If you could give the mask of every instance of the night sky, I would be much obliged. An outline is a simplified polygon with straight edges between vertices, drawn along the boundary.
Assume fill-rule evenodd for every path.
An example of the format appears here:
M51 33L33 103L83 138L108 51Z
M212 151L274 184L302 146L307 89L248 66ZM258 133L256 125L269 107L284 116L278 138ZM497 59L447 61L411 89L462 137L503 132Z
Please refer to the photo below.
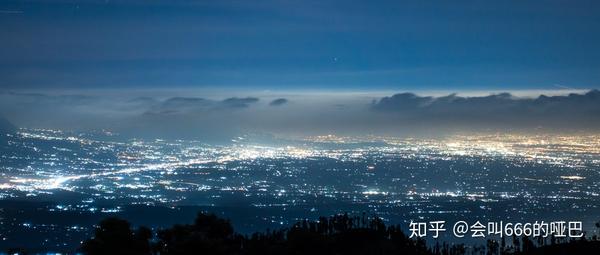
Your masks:
M0 0L0 252L73 252L78 247L101 247L100 254L128 242L163 254L196 249L208 253L293 253L314 241L315 253L386 252L431 244L431 251L489 251L502 239L502 252L527 253L540 240L562 249L599 246L582 238L559 238L560 224L583 222L583 231L596 237L600 205L600 0L441 0L389 1L367 0L196 0ZM381 233L381 224L404 224L403 228L446 220L449 239L425 237L414 244L398 243L397 226L386 232L397 239L388 242ZM347 214L329 221L327 231L294 227L293 222L346 212L351 219L375 219L368 230L345 225ZM169 230L162 224L182 223L197 210L213 212L242 226L241 234L268 230L247 240L229 232L222 221L200 216L194 225L177 225ZM504 246L504 237L535 221L554 232L546 239L522 235L521 244ZM94 219L115 216L127 218L133 226L146 225L156 231L121 232L127 228L113 220L97 224ZM451 220L470 220L465 239L450 236ZM499 222L489 239L467 239L489 221ZM356 240L382 247L339 244L335 240ZM83 242L95 231L96 238ZM134 253L122 248L118 254ZM142 244L150 236L153 244ZM448 246L447 242L466 245Z
M465 132L597 132L600 128L600 30L600 2L594 1L353 1L61 1L1 1L0 6L0 120L18 128L47 128L65 130L110 130L133 137L197 138L228 141L233 137L250 133L292 135L346 134L351 135L384 134L408 136Z
M600 1L382 1L375 4L371 1L80 1L73 0L43 1L9 1L0 2L0 87L4 90L24 89L171 88L225 88L255 90L450 90L587 89L598 88L600 75Z

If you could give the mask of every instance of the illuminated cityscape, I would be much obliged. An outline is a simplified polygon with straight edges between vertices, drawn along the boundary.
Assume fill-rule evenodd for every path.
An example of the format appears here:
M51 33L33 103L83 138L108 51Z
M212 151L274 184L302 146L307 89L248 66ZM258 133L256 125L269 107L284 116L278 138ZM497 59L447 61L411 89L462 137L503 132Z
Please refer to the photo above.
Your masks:
M134 221L141 210L151 219L171 215L185 214L186 208L197 208L222 214L243 230L249 232L289 225L300 219L345 212L375 214L392 223L402 223L409 219L440 219L555 220L558 215L583 221L585 229L593 232L600 198L600 136L591 134L555 135L484 134L456 135L441 138L341 137L331 135L307 137L295 140L273 139L266 143L252 136L239 137L224 145L209 145L196 141L172 140L120 140L119 136L110 132L80 133L38 129L21 129L18 133L8 136L9 150L2 155L0 194L3 203L17 203L3 206L1 225L3 229L0 244L13 242L24 233L53 231L53 238L45 236L36 241L38 246L48 249L59 247L72 248L90 234L95 219L111 215L129 216ZM178 221L171 216L164 224ZM16 199L29 202L10 202ZM53 215L42 218L34 215ZM160 220L153 227L162 226Z
M598 254L600 241L600 0L490 1L237 0L1 0L0 11L0 254L165 255L200 254L223 255L356 255L375 254L456 255L547 255Z

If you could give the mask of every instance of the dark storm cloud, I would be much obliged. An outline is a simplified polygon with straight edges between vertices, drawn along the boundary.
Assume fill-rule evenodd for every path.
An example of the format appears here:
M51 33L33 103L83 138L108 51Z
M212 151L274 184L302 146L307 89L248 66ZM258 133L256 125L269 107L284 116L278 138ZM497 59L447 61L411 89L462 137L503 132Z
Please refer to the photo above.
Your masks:
M288 103L288 100L284 98L280 98L273 100L268 104L271 106L280 106Z
M385 97L372 103L371 107L372 111L385 114L392 120L423 124L437 124L462 126L513 127L518 128L535 126L553 128L600 128L600 91L593 90L583 94L577 94L573 93L565 96L549 96L541 95L535 98L519 98L507 93L503 93L486 96L474 97L462 97L455 94L441 97L432 97L420 96L410 93L397 94L390 97Z

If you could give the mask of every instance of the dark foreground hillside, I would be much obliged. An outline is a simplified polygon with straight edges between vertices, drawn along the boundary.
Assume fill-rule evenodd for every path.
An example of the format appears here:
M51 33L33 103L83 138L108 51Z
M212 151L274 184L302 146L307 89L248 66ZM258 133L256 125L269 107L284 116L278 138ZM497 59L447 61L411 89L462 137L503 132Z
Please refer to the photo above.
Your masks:
M386 226L380 218L352 217L345 215L339 215L327 218L322 216L317 222L305 221L297 223L288 229L277 230L245 236L236 233L229 222L214 215L199 213L194 223L187 225L177 225L154 233L150 229L143 227L133 230L128 222L117 218L109 218L102 221L96 229L95 237L84 242L80 252L93 255L101 254L275 254L448 254L596 254L600 249L600 242L597 237L566 240L549 239L532 241L527 238L506 239L499 242L488 240L486 245L471 247L463 245L453 245L443 244L427 245L422 239L409 239L398 226Z

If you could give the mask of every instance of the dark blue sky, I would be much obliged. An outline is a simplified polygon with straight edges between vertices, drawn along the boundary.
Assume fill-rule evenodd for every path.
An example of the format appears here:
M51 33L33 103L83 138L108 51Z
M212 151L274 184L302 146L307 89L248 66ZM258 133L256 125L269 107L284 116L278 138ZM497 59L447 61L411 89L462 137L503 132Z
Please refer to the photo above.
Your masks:
M360 90L379 89L416 90L554 89L565 87L584 89L600 87L600 1L274 1L60 1L1 1L0 10L0 88L8 89L29 88L163 88L182 87L199 88L294 89Z

